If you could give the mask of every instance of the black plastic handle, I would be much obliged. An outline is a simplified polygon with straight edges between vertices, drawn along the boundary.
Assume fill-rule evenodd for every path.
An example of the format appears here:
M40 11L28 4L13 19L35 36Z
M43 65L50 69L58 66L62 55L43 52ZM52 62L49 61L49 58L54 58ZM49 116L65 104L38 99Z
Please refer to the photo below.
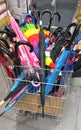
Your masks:
M3 33L1 34L6 33L7 35L10 39L11 41L12 39L12 38L16 37L16 35L12 28L8 26L7 25L4 29L0 29L0 33Z
M56 15L58 16L58 23L61 19L61 17L60 13L56 12L54 12L53 14L53 18L55 14Z
M7 25L5 28L5 29L7 33L8 37L12 38L16 37L16 34L11 27Z
M72 26L73 28L73 25L76 29L77 24L76 23L72 23L67 26L67 27L61 40L62 43L63 41L64 43L65 39L67 39L67 36ZM74 30L75 30L75 29L74 28ZM74 33L74 32L73 31L73 33Z
M52 19L52 12L49 10L47 9L43 11L40 13L40 21L42 21L42 17L43 15L48 13L50 15L49 24L47 28L45 27L48 31L49 30L52 22L53 17ZM41 25L40 26L41 28Z
M80 30L79 30L81 26L81 22L78 24L77 24L75 28L71 38L67 47L65 48L68 49L70 48L72 43L75 38L79 33Z
M9 49L10 48L8 42L2 37L0 37L0 45L2 40L3 44L5 44L5 46Z
M58 34L62 32L63 28L62 27L58 27L58 28L54 30L51 36L53 36L54 34L55 38L59 35Z
M46 9L47 10L42 11L40 15L40 20L41 20L43 15L47 13L50 14L50 20L52 17L52 12L50 10Z
M34 49L32 45L28 42L23 40L24 41L19 41L19 42L15 44L15 54L17 58L18 56L18 47L21 45L26 45L30 47L30 52L33 52Z
M9 49L4 46L5 45L0 44L0 49L1 53L6 53L10 58L14 57L12 55L12 53Z
M51 24L52 24L52 20L53 20L55 15L59 16L58 17L58 23L61 19L61 15L57 12L55 12L51 15L53 16L50 18L48 29L50 30Z

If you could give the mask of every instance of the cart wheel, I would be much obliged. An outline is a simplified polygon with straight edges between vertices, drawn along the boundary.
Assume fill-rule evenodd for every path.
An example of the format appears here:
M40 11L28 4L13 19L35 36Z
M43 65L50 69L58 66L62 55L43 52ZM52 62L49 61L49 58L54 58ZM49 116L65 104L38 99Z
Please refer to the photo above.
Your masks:
M19 114L22 114L23 112L23 110L19 110Z
M23 110L18 110L18 114L20 114L24 116L28 116L27 115L28 112Z
M52 116L52 120L54 121L54 125L56 126L60 123L61 119L61 116Z
M35 116L35 113L30 113L30 117L32 120Z
M24 115L27 116L28 112L29 111L24 111Z

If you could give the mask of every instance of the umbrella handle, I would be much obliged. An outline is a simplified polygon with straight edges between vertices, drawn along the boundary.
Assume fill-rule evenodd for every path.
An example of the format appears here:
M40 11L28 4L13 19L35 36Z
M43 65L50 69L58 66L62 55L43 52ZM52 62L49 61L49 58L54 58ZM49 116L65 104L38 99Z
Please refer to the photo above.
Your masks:
M50 18L52 18L52 12L50 10L46 9L47 10L42 11L40 15L40 19L42 19L42 16L47 13L51 14L50 15Z
M50 18L48 28L47 26L47 30L49 30L52 22L53 17L52 19L52 12L49 10L47 9L43 11L40 13L40 28L42 24L42 16L47 13L50 14Z
M36 83L34 82L36 81L31 81L31 84L35 87L36 87L40 86L40 82ZM36 72L37 79L40 80L40 78L38 72Z
M59 23L61 19L61 15L57 12L53 13L53 18L55 14L56 15L58 16L58 21Z
M0 29L0 33L6 33L7 35L10 39L12 42L12 38L16 37L16 35L12 28L8 26L6 26L4 31L4 29Z
M18 56L18 47L21 45L26 45L30 47L30 52L33 52L34 49L32 45L28 42L23 40L24 41L20 41L16 44L15 45L15 53L17 58Z
M6 112L2 112L0 115L0 117L4 115L5 113Z
M76 23L72 23L68 25L64 33L63 31L61 34L62 36L59 35L55 40L55 42L59 42L59 38L61 38L60 43L63 43L67 37L67 35L70 30L70 28L74 26L76 29L77 24Z
M62 27L58 27L58 28L54 30L51 36L55 35L53 36L57 37L59 32L60 34L63 29Z
M11 27L7 25L5 28L6 32L6 33L12 42L12 40L15 36L16 38L16 34Z
M81 22L77 25L76 25L72 36L67 47L65 48L68 50L70 48L73 41L78 34L79 32L79 30L81 26Z
M64 39L71 28L72 27L74 26L76 29L77 24L76 23L72 23L68 25L65 31L65 35L64 33L63 39Z
M5 46L9 49L10 48L8 42L2 37L0 37L0 43L1 45L1 40Z
M55 39L55 43L59 44L57 43L62 41L61 40L64 35L64 31L62 31Z
M1 43L0 46L0 50L3 54L3 52L7 54L9 57L13 58L12 52L7 48L3 45Z
M43 14L48 13L50 14L50 18L48 28L49 31L52 23L52 21L54 17L54 15L57 15L58 17L58 23L61 19L61 15L57 12L56 12L52 14L53 13L49 10L45 11L44 10Z

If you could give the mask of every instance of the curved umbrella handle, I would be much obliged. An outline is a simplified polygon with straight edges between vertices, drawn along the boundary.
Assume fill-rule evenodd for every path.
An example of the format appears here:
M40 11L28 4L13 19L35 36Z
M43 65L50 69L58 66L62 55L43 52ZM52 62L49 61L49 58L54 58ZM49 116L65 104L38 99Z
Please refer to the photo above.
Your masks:
M61 41L63 36L64 36L64 31L62 31L55 39L55 43L59 44L57 43L61 42L63 41Z
M3 30L5 29L0 29L0 33L6 33L7 35L10 39L12 42L12 38L16 37L16 35L12 29L8 30L8 29Z
M3 29L0 29L0 33L7 33L7 31Z
M55 35L53 36L57 37L59 32L60 34L63 29L62 27L57 27L59 28L55 29L51 36Z
M10 39L11 41L12 39L12 38L16 37L16 34L11 27L7 25L5 28L6 32L6 33Z
M78 25L76 23L72 23L68 25L65 31L64 38L66 36L70 29L70 28L74 26L75 27Z
M40 19L42 19L42 16L47 13L51 14L50 15L50 18L52 18L52 12L50 10L46 9L47 10L42 11L40 15Z
M52 14L52 18L51 16L50 19L48 28L50 31L50 29L52 22L52 21L54 17L54 15L57 15L58 17L58 23L61 19L61 15L57 12L56 12Z
M16 44L15 45L15 53L17 58L18 56L18 46L22 45L26 45L30 47L30 52L33 52L34 49L32 45L28 42L23 40L24 41L20 41Z
M12 52L7 48L3 45L1 43L0 46L0 50L3 54L3 52L7 54L10 58L13 58Z
M49 31L52 21L53 17L52 19L52 12L49 10L48 9L44 10L42 13L41 11L40 18L40 27L42 24L41 20L42 22L42 16L47 13L50 14L50 18L48 27L47 28Z
M61 19L61 15L57 12L56 12L54 13L53 14L53 18L55 14L56 15L58 16L58 23Z
M0 37L0 45L2 40L3 44L5 44L8 49L10 48L8 42L2 37Z
M68 25L62 37L61 42L65 41L66 37L67 39L67 35L69 32L70 29L72 29L70 28L74 26L76 29L77 24L76 23L72 23Z
M78 25L77 24L75 28L72 36L67 47L66 48L66 49L70 49L72 43L76 36L78 35L80 27L81 27L81 21Z

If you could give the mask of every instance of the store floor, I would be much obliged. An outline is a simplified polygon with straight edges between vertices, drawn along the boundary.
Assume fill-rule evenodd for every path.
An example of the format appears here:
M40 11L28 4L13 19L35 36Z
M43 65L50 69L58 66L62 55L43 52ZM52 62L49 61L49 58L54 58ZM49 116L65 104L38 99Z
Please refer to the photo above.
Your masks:
M45 116L43 119L41 115L34 115L34 117L29 113L28 112L25 116L25 113L21 111L21 112L17 109L16 108L10 109L12 110L7 113L6 113L1 117L0 118L0 130L81 130L81 89L80 87L76 87L70 86L68 83L67 95L65 97L64 105L63 107L62 116L55 118L51 116ZM0 100L6 95L9 89L7 84L9 83L7 81L6 83L2 72L0 67ZM0 106L0 114L4 109L4 104L1 108ZM70 80L68 77L68 82L69 84Z

